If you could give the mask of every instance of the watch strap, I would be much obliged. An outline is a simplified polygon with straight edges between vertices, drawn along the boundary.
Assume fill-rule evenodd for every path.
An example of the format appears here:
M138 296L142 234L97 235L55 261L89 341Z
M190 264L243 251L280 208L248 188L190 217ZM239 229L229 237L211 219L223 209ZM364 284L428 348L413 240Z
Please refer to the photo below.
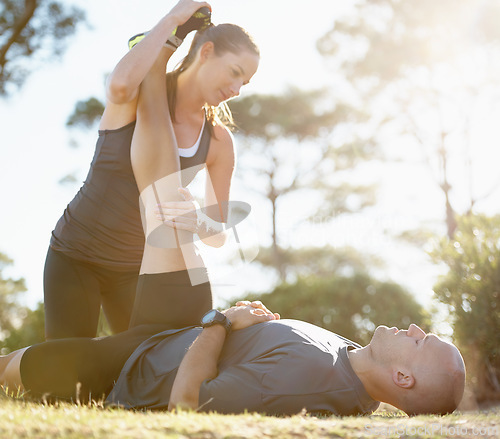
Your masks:
M231 330L231 322L224 314L217 310L211 310L202 317L201 322L201 326L204 328L219 324L225 328L227 334L229 334ZM205 319L208 313L213 313L214 315L210 320L206 321Z

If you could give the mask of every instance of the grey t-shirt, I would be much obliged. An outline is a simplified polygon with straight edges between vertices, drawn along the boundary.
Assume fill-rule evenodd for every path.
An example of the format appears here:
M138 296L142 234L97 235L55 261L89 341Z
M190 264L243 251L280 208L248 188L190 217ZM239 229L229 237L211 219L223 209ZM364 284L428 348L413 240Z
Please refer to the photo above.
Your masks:
M289 415L297 413L304 409L311 413L331 413L339 415L351 415L369 413L377 409L378 403L369 396L350 364L347 351L360 346L333 333L308 323L294 320L280 320L258 324L242 330L232 332L226 341L218 363L219 373L214 379L204 381L201 386L199 402L202 411L216 411L220 413L240 413L244 411ZM152 337L140 345L126 363L115 386L106 402L134 408L166 409L178 366L188 348L200 333L201 328L188 328L181 330L165 331Z

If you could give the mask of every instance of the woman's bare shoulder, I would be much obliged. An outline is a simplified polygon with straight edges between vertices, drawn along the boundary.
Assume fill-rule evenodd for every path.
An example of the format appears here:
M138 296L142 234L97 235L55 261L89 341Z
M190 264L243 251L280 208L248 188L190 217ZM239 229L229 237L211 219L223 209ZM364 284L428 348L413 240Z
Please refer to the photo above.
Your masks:
M217 145L218 148L225 149L234 149L234 138L232 133L227 127L222 125L216 124L213 128L213 133L212 142Z
M224 163L234 163L235 159L235 151L233 135L228 128L220 125L215 125L213 128L213 135L211 139L209 152L207 159L207 166L212 166L218 164L222 165Z

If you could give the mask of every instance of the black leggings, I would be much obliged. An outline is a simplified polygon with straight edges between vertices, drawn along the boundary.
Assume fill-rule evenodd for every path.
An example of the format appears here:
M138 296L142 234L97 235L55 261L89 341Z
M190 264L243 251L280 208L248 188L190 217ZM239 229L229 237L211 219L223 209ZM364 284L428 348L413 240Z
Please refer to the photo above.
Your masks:
M51 340L29 347L23 354L20 365L21 380L29 398L36 400L44 399L51 402L59 399L77 402L85 403L91 400L98 401L105 398L109 393L118 377L123 366L129 357L138 346L152 335L166 329L160 326L149 326L145 325L110 336L98 338L69 338L58 340Z
M138 270L123 272L110 270L100 266L76 260L60 252L49 248L46 259L44 273L45 334L47 339L55 339L73 337L96 337L101 305L112 332L116 333L127 330L135 298L138 275Z
M23 385L32 397L39 398L77 400L84 403L90 399L98 400L109 393L127 359L140 344L152 335L167 329L175 329L198 325L203 314L212 308L212 296L209 282L192 286L187 272L181 271L172 273L146 274L139 276L137 300L134 310L133 327L124 332L107 337L95 338L70 338L59 340L52 340L30 347L23 355L20 368Z
M119 333L131 327L146 324L160 324L170 328L179 328L199 323L201 316L212 307L212 297L209 281L193 286L190 279L208 279L205 268L191 269L191 278L186 270L168 273L146 274L138 276L137 272L117 272L96 265L75 260L62 253L49 248L45 265L44 280L45 331L47 339L54 339L96 336L101 304L105 315L113 333Z
M140 325L160 324L172 328L180 328L192 325L198 325L203 314L212 308L212 295L209 281L196 285L192 285L191 279L207 279L206 268L193 269L174 272L154 274L143 274L139 276L136 298L130 323L130 328Z

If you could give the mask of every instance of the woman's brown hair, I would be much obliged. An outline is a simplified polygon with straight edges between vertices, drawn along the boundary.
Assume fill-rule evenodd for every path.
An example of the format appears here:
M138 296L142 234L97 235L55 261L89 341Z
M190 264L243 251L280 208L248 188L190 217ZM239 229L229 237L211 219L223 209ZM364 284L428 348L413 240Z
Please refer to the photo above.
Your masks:
M192 64L196 56L198 49L206 42L211 41L214 45L214 51L217 56L221 56L228 52L237 53L243 50L247 50L259 56L260 56L260 51L250 35L242 28L233 24L220 24L216 26L212 25L204 30L196 33L187 55L172 72L167 73L168 102L170 114L172 121L175 121L175 115L177 84L178 76ZM216 107L205 104L205 111L206 115L212 135L213 135L213 126L218 124L230 128L234 125L230 110L226 102L223 102Z

